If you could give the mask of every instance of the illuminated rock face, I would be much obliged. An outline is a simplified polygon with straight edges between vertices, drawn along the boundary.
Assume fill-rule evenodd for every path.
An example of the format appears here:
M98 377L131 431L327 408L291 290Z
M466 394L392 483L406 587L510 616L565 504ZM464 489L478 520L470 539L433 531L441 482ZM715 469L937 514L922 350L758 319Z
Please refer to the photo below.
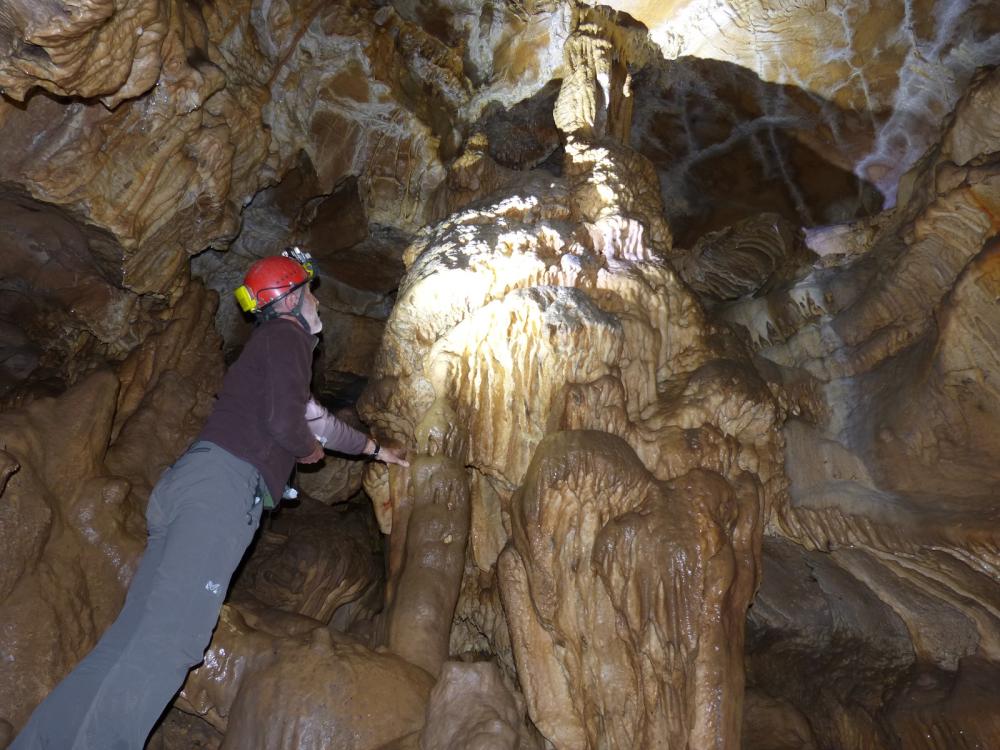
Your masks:
M973 68L1000 60L998 17L986 0L915 3L638 1L476 3L432 2L32 2L12 0L0 16L0 343L0 748L115 615L142 545L142 505L154 481L199 429L223 369L250 329L228 296L249 261L297 241L316 253L326 334L315 385L326 399L353 399L378 436L407 446L410 470L332 460L300 477L303 503L266 522L207 653L151 747L543 748L915 748L992 747L998 734L998 442L1000 78ZM363 475L385 543L353 502Z
M753 371L727 354L724 337L716 338L693 297L666 263L671 237L662 221L654 170L614 137L627 90L622 80L603 105L597 93L612 45L596 21L569 40L568 64L578 66L559 94L555 120L567 138L564 178L530 174L516 187L425 232L407 254L408 272L391 316L362 413L382 431L414 447L417 458L409 474L371 475L368 486L394 547L402 535L407 553L389 580L401 593L390 602L388 647L400 654L427 648L392 623L422 604L402 597L404 589L417 583L414 568L435 570L436 603L453 608L459 596L470 597L452 550L470 536L464 574L500 591L503 616L477 610L478 601L457 601L457 609L517 673L533 723L558 747L724 746L738 741L741 720L743 619L756 583L764 507L781 487L777 404ZM452 513L433 538L414 538L413 520L431 508ZM448 644L435 610L424 633ZM470 505L469 524L455 526Z

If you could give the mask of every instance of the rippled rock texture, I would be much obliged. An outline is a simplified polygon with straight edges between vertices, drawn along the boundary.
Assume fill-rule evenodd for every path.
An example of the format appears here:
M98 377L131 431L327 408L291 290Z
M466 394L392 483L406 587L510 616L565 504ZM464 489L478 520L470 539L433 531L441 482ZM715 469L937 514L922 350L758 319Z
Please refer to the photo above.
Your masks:
M779 2L411 2L11 0L0 9L0 651L0 747L114 618L143 545L143 503L157 477L200 428L222 373L250 330L228 295L251 260L300 242L318 257L325 340L316 361L315 390L332 406L354 403L373 432L408 449L410 470L333 458L299 476L304 499L268 520L232 591L204 663L192 673L151 748L700 748L991 748L1000 732L999 435L1000 325L1000 73L1000 32L998 16L987 0Z
M947 125L942 145L933 148L901 184L899 209L877 221L823 234L813 244L831 265L817 264L809 275L764 298L737 303L724 311L794 396L793 417L784 427L791 502L772 517L773 530L824 554L802 553L805 566L814 571L802 594L825 599L832 619L819 626L820 640L833 639L832 652L872 652L814 699L834 707L807 713L841 715L834 725L817 728L819 741L848 746L892 746L886 734L896 733L907 747L987 747L995 733L995 712L972 716L944 697L959 693L984 673L996 674L998 536L996 410L998 291L996 234L1000 226L1000 166L995 155L1000 144L991 112L1000 93L997 71L979 76ZM788 617L783 594L750 621L768 644L778 633L812 631L811 618ZM771 673L774 662L761 669L762 683L786 697L787 677ZM899 690L863 695L870 685L891 686L896 681ZM883 677L862 676L869 667L884 671ZM837 612L847 610L859 615L838 621ZM859 603L874 597L877 607Z
M423 639L392 624L425 604L408 595L430 572L437 606L426 610L426 632L437 631L439 654L449 646L439 620L457 606L464 628L451 636L451 649L487 648L518 674L533 723L557 747L718 746L738 742L743 688L742 641L744 612L756 587L763 513L781 487L779 406L753 370L728 355L732 343L711 328L695 299L665 262L671 247L653 167L613 135L628 131L624 59L616 60L612 35L596 21L582 26L568 41L567 57L574 70L558 94L554 120L566 138L562 179L536 173L424 233L407 252L408 271L390 319L362 413L380 430L413 447L417 458L408 474L370 475L368 486L394 548L404 538L398 569L390 569L389 647L398 653L427 654ZM415 518L440 517L432 536L413 534ZM603 101L599 85L609 76L620 85ZM440 656L426 667L437 672Z
M133 1L115 11L105 3L13 3L3 19L8 52L0 72L0 86L24 105L5 98L0 114L4 158L0 179L26 185L37 199L67 207L114 235L126 286L138 292L169 293L191 255L208 247L226 247L240 230L241 210L259 190L277 182L302 159L315 179L312 196L319 201L346 178L357 178L367 221L413 229L428 219L428 206L443 175L436 151L439 137L405 103L404 81L412 74L406 63L436 76L438 92L420 100L462 96L450 74L453 54L418 28L407 25L389 9L290 3L270 4L252 11L240 3L191 4ZM35 85L71 99L68 103L36 90Z

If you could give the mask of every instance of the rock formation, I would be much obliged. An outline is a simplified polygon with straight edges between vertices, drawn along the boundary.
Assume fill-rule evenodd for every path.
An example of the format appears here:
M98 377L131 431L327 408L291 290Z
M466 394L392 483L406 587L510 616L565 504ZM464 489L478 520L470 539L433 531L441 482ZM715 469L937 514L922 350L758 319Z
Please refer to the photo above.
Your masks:
M307 749L331 747L378 747L419 730L433 679L421 669L392 654L374 652L348 638L336 634L309 618L265 612L254 617L226 604L203 665L190 675L178 704L204 718L225 736L221 748L266 747L293 747Z
M742 621L756 583L763 509L781 485L777 403L753 372L727 355L725 338L712 331L695 300L665 262L671 245L651 165L613 136L628 131L625 77L609 91L600 88L612 65L613 38L596 20L582 26L567 43L567 66L573 68L556 100L555 121L567 140L563 178L530 175L424 234L407 253L408 272L389 322L362 413L379 430L413 447L418 456L408 476L368 483L369 491L391 530L390 547L403 534L406 548L398 573L391 568L389 586L403 594L427 568L450 577L450 589L434 602L453 608L461 588L462 568L448 563L473 529L465 577L478 576L479 586L499 588L503 613L477 613L477 600L457 606L485 637L490 650L516 669L533 723L557 747L726 745L738 741L742 692ZM409 526L423 508L451 511L436 527L437 539L415 538ZM392 620L407 610L389 610L390 649L406 654L410 632L395 640Z
M776 532L824 555L801 552L804 565L840 581L829 586L817 572L803 594L828 599L836 588L847 591L825 607L864 614L865 619L824 626L805 643L833 638L832 651L864 649L872 652L841 680L841 688L819 697L833 716L853 711L856 715L816 729L825 742L850 746L891 746L885 734L895 732L907 747L987 746L996 729L994 716L952 718L941 705L910 707L932 688L951 692L995 662L996 618L988 602L995 600L997 447L988 424L996 424L993 378L996 362L996 265L1000 175L991 109L1000 89L997 72L979 76L947 125L942 145L931 150L902 184L897 212L845 232L821 245L826 258L841 257L834 269L818 270L771 297L739 304L727 312L783 382L795 382L797 415L786 423L786 471L791 481L789 502L771 518ZM816 625L764 609L754 624L767 641L777 632L810 632ZM871 684L900 687L893 705L885 692L858 697ZM784 692L773 674L761 680L773 691ZM875 665L885 673L876 680L863 672ZM770 605L783 608L781 594Z
M302 500L269 517L234 584L210 647L149 744L151 748L574 748L927 749L993 747L1000 732L1000 516L1000 354L1000 22L989 0L872 3L536 0L115 2L9 0L0 13L0 748L115 617L144 544L143 505L157 478L199 430L221 377L250 329L229 296L249 261L299 242L317 256L325 331L313 383L323 401L409 451L409 470L334 457L298 475Z
M2 663L6 720L19 727L36 704L91 647L120 609L126 588L144 545L144 505L155 479L180 452L206 415L221 369L217 335L210 331L214 305L204 290L193 286L155 333L121 363L116 373L106 369L94 371L59 395L35 398L20 408L0 414L2 449L2 532L4 543Z
M942 123L979 66L995 64L1000 48L996 12L989 0L959 0L918 6L899 0L878 3L798 0L717 3L704 0L652 3L641 0L615 0L607 4L626 12L645 25L666 59L692 63L667 74L689 100L681 103L682 131L700 160L714 157L712 146L698 137L721 119L733 131L722 145L725 152L748 140L758 155L767 154L798 210L813 211L825 202L802 169L801 151L787 147L783 158L775 140L788 137L819 153L828 165L836 165L877 186L892 205L899 179L942 134ZM699 102L697 95L711 94L734 79L752 88L734 96ZM711 60L728 66L720 80L704 73ZM705 119L704 110L723 113Z

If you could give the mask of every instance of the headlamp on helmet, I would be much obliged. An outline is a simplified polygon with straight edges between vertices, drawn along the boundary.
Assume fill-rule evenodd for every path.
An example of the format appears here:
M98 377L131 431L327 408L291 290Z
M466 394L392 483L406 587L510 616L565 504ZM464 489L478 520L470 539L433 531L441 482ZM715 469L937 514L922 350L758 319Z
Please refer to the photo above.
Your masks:
M306 272L310 281L315 277L315 272L313 262L313 258L310 253L302 249L298 246L289 246L282 253L283 257L289 258L300 264Z

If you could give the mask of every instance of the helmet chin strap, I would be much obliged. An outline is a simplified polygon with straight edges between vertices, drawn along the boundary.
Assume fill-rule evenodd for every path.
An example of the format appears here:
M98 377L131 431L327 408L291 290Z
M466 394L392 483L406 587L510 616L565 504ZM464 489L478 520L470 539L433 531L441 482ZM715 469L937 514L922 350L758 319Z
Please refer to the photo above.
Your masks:
M276 303L280 301L289 294L295 293L301 286L291 290L284 296L274 301L258 313L258 317L260 322L280 317L291 317L298 321L303 328L307 333L312 334L311 327L302 313L302 308L305 296L304 294L299 294L298 300L295 305L291 310L281 312L276 309Z
M304 294L299 294L298 300L293 309L286 314L296 319L307 333L312 334L311 327L302 313L302 308L305 296Z

